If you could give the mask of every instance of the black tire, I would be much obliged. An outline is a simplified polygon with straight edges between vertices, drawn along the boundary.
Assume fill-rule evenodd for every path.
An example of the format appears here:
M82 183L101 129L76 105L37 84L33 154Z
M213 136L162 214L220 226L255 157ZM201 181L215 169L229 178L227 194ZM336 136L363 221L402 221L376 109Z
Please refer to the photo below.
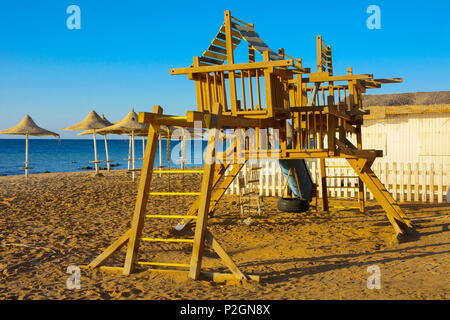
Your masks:
M307 200L296 198L282 198L278 200L278 202L277 207L279 211L294 213L298 213L305 212L309 210L309 203Z

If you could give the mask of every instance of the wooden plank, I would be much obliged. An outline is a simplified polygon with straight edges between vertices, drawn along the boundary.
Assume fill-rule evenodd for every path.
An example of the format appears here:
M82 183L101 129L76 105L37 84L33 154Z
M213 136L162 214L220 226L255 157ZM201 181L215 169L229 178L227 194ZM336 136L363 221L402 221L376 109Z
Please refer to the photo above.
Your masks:
M130 236L131 230L128 230L112 244L106 249L87 266L91 268L96 268L100 266L113 254L124 246L128 241Z
M217 46L213 45L210 45L208 48L209 51L220 53L226 55L227 53L226 49L223 49L226 48L226 44L227 43L223 42L224 46L223 45L224 48Z
M238 39L241 39L242 37L240 32L236 31L231 28L231 32L232 36ZM223 24L220 29L220 32L225 33L226 33L226 28ZM233 23L231 23L230 26L233 27ZM220 39L222 39L221 37Z
M274 67L282 67L293 66L294 64L293 60L278 60L276 61L257 62L251 63L230 63L226 65L216 66L212 66L190 67L184 68L170 69L170 74L174 75L196 73L224 71L250 70L255 69L262 69Z
M426 179L427 173L427 167L425 162L423 162L422 165L422 187L423 185L422 192L422 202L426 202L427 200L427 188L426 190L427 182L427 177Z
M226 40L226 34L219 32L216 36L216 38L222 40ZM234 45L238 45L240 43L240 39L234 38L236 37L231 37L232 44Z
M430 176L430 202L433 203L434 201L434 178L435 174L434 169L434 164L432 163L430 163L430 172L429 170Z
M218 65L222 65L223 61L221 60L214 59L206 57L202 57L204 56L200 57L199 56L199 61L202 62L210 63L213 64Z
M399 176L400 180L400 195L399 200L401 203L404 202L404 169L404 165L402 161L400 164Z
M201 185L201 193L199 205L197 222L195 230L193 249L191 259L189 277L195 280L199 279L201 268L204 248L205 234L210 204L215 167L215 160L217 144L216 137L218 134L217 128L221 125L219 118L222 111L220 107L217 107L218 114L212 116L211 121L210 130L207 148L205 155L205 163L204 172Z
M408 227L412 227L412 225L398 205L396 204L394 200L370 168L370 166L359 164L360 160L352 159L347 159L347 160L374 195L380 205L382 206L386 213L387 217L394 229L397 234L403 234L405 231L400 226L397 222L398 221L402 223Z
M321 159L319 160L320 164L320 171L321 181L322 199L323 211L329 211L328 196L327 183L327 179L325 163L325 159Z
M159 134L159 127L151 122L147 142L147 146L144 159L141 176L139 183L138 190L133 218L131 224L131 231L128 243L128 247L124 267L124 274L128 275L133 271L138 251L145 218L145 212L148 200L148 194L150 187L157 146L157 141ZM161 114L164 110L159 106L153 106L153 114Z
M304 78L303 80L310 83L314 82L318 83L319 82L327 82L348 81L356 80L373 79L373 74L350 75L335 76L331 76L326 72L321 72L319 73L311 73L309 74L309 78Z
M214 45L220 47L226 48L226 42L222 40L220 40L216 38L212 41L212 45ZM237 46L235 43L233 46L233 51ZM226 49L225 50L226 52Z
M210 51L205 51L203 54L204 57L208 57L216 59L221 61L225 61L227 58L227 56L225 55L220 54Z
M442 203L443 201L443 164L441 163L438 168L438 203ZM448 198L447 200L449 200Z
M205 230L205 238L210 244L212 248L217 254L238 280L248 280L248 278L242 273L234 262L228 255L222 247L213 236L211 232L209 230Z
M419 201L419 163L415 163L415 168L414 175L415 179L414 192L414 201Z
M411 185L411 173L412 175L411 163L407 163L407 197L407 201L410 202L411 202L412 198L412 193L411 195L412 190Z

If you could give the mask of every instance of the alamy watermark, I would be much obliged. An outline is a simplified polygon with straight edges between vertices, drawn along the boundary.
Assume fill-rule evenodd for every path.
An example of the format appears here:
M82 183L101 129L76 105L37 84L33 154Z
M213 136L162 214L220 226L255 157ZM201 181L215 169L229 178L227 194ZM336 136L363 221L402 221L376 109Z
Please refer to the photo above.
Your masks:
M367 18L366 24L368 29L372 30L377 29L381 29L381 10L379 6L377 5L371 5L367 8L366 13L371 15Z
M79 267L75 265L71 265L67 267L66 273L70 274L66 281L66 285L69 290L80 289L81 289L81 271Z
M246 160L273 159L278 159L280 154L279 143L279 129L265 129L255 130L254 128L242 129L236 129L226 128L222 130L216 129L209 129L206 133L202 128L202 121L195 121L193 131L176 128L171 132L171 141L176 140L181 141L171 148L170 153L170 160L174 163L179 163L182 159L185 164L202 166L203 164L224 163L234 162L243 164ZM209 141L204 150L202 141L205 136L209 137L214 135L214 142ZM182 155L183 149L184 147L184 158Z
M367 267L367 272L370 276L367 279L367 283L366 281L367 288L371 290L376 289L381 289L381 271L378 265L371 265Z
M81 29L81 10L79 6L75 5L71 5L67 7L66 12L66 13L70 15L67 19L66 21L66 25L69 30L80 29Z

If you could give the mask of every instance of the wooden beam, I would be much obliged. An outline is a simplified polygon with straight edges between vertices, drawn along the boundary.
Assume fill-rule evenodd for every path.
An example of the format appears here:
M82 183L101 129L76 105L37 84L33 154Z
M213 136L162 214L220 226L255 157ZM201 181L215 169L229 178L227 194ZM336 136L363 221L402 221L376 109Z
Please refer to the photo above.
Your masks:
M100 266L112 255L121 248L128 242L131 231L132 230L128 230L97 257L90 263L89 263L88 267L92 268L96 268Z
M210 128L214 130L210 130L207 148L206 152L204 172L201 185L201 193L197 219L194 237L194 241L190 266L189 277L195 280L199 279L201 268L204 248L205 234L210 204L215 166L215 160L217 144L216 137L218 134L217 128L221 127L220 118L222 110L220 106L218 109L218 114L213 116L211 119Z
M222 260L225 264L231 271L238 281L239 280L248 280L249 278L247 277L242 273L234 262L228 255L222 247L213 236L211 232L209 230L205 230L205 238L210 244L212 248Z
M261 69L277 67L285 67L294 65L294 60L274 60L276 61L259 62L249 63L231 64L216 66L206 66L192 67L184 68L170 69L170 74L175 75L185 74L200 73L216 72L225 71L250 70L257 69Z
M151 123L148 136L146 152L145 153L138 190L133 218L131 224L131 231L128 243L128 247L123 272L125 275L129 275L133 271L138 250L144 222L146 208L148 200L153 168L156 153L159 131L159 125ZM159 106L153 106L153 113L157 114L161 114L164 110Z

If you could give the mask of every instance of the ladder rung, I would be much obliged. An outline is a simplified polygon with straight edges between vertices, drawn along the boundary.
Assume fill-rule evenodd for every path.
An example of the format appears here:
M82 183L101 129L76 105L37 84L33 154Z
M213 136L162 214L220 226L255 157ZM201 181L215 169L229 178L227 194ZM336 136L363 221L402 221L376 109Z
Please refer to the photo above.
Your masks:
M171 173L202 173L205 171L201 170L153 170L153 173L164 173L162 174Z
M326 176L326 178L360 178L357 176Z
M159 218L176 219L197 219L197 216L183 215L147 215L144 217L151 218Z
M348 207L344 206L331 206L331 208L342 209L360 209L360 207L350 206L351 207L346 206Z
M326 168L353 168L350 166L326 166Z
M358 198L352 197L333 197L329 196L330 199L348 199L359 200Z
M195 241L192 239L177 239L171 238L167 239L161 238L143 238L140 240L144 241L153 242L185 242L192 243Z
M241 196L245 196L257 194L257 192L252 191L254 192L249 192L242 194L241 195Z
M149 195L169 196L197 196L201 194L200 192L150 192Z
M264 168L262 167L253 167L255 168L251 168L251 170L259 170Z
M142 265L147 265L162 266L166 266L181 267L185 267L189 268L190 266L189 264L185 264L169 263L154 262L150 262L138 261L137 264Z
M356 186L327 186L327 188L336 188L340 189L338 188L347 189L357 189L360 187Z
M254 180L250 180L246 182L248 183L260 182L260 180L256 179Z

